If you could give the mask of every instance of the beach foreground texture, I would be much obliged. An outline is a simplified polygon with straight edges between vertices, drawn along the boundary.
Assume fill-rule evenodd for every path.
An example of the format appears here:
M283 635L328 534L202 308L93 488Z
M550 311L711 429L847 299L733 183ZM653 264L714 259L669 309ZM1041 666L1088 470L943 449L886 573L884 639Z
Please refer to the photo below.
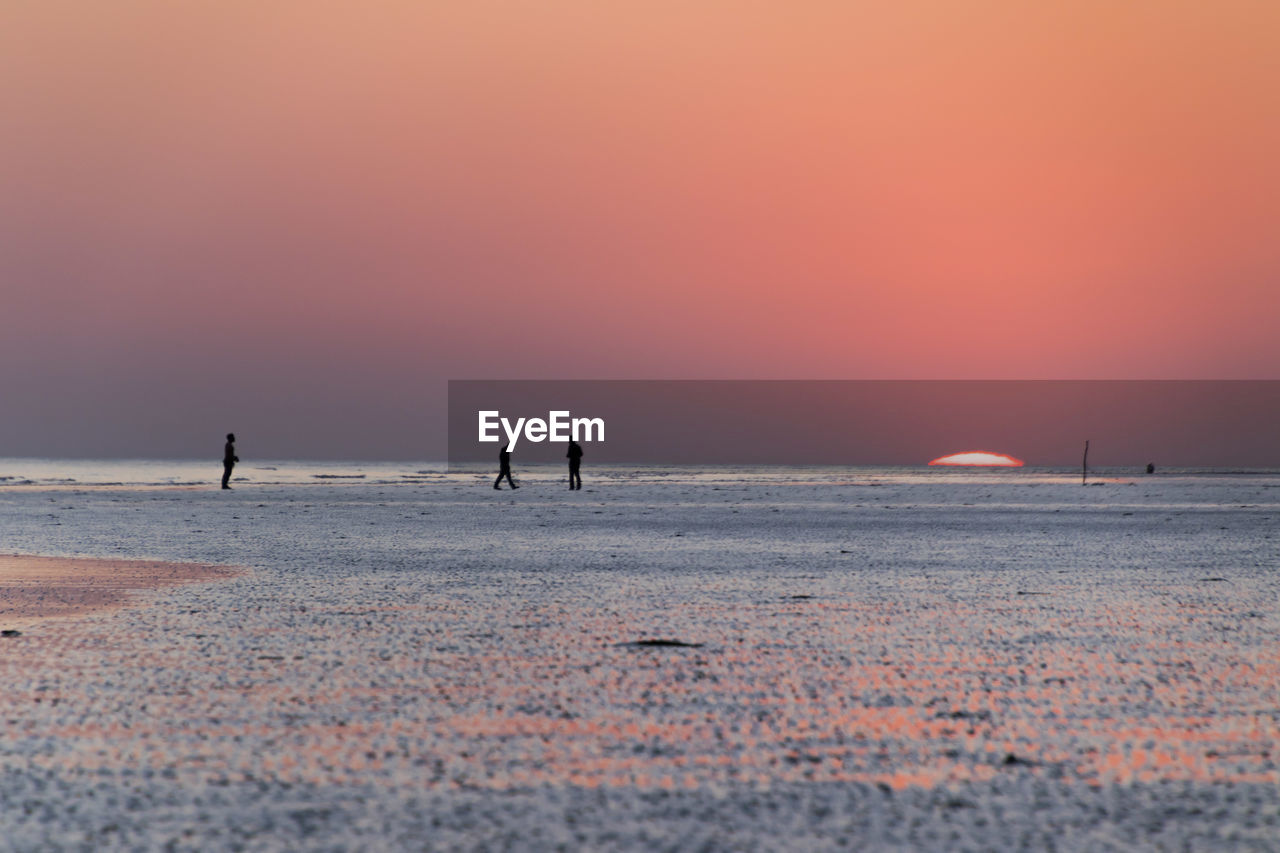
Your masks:
M731 471L589 472L585 491L567 492L560 470L527 474L520 492L493 492L486 477L442 474L186 490L144 485L93 489L31 485L0 488L0 551L243 566L245 574L161 588L113 609L38 619L23 616L20 635L0 638L0 837L7 849L162 847L181 849L990 849L1280 850L1280 542L1280 475L1128 477L1086 488L1069 476L798 469L765 475Z
M0 554L0 621L8 631L18 630L17 626L34 623L45 617L78 615L138 602L133 593L177 584L233 577L239 573L231 568L186 563L21 556Z

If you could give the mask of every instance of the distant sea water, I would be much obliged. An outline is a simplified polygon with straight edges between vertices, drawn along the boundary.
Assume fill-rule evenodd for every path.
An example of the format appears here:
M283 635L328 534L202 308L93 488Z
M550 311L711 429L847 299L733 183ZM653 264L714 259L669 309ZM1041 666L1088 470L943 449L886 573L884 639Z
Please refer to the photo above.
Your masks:
M828 465L818 466L717 465L713 466L600 464L584 466L584 474L598 482L741 484L809 485L965 483L1017 484L1079 482L1080 469L1026 466L1022 468ZM217 487L223 468L218 460L124 460L31 458L0 458L0 487ZM342 485L351 484L408 485L441 482L466 482L496 476L496 469L470 465L459 471L440 461L339 461L269 460L240 463L234 470L233 485ZM1255 477L1280 481L1280 470L1241 468L1160 468L1155 475L1146 475L1141 466L1090 468L1091 482L1176 478ZM556 482L565 478L563 465L521 465L513 459L516 478L534 482Z
M0 486L139 486L168 487L219 485L223 470L220 460L0 458ZM253 460L236 464L232 483L287 485L353 482L399 483L438 478L445 475L447 466L444 462L359 462L280 460Z

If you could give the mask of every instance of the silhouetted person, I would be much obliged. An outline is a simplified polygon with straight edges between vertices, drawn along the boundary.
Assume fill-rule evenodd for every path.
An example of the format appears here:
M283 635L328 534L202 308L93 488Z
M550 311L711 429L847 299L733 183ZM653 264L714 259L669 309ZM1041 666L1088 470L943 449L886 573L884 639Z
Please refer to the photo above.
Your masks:
M569 461L569 486L570 490L577 489L581 489L580 465L583 451L580 445L575 440L570 439L568 450L566 455Z
M500 471L493 488L499 490L501 481L505 477L513 490L519 487L512 481L510 466L510 453L508 450L509 444L504 444L499 453Z
M1153 463L1148 463L1146 467L1146 474L1153 474L1155 471L1155 467Z
M221 485L223 489L230 489L229 483L234 465L240 460L235 453L235 436L232 432L226 435L227 440L224 449L224 457L223 462L224 468L224 472Z

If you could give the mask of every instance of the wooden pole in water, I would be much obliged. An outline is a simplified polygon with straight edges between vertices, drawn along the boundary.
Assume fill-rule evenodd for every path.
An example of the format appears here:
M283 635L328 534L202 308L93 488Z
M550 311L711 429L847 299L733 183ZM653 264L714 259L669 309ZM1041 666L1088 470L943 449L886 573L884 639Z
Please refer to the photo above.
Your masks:
M1087 459L1089 447L1089 441L1085 440L1082 466L1082 485L1087 485Z

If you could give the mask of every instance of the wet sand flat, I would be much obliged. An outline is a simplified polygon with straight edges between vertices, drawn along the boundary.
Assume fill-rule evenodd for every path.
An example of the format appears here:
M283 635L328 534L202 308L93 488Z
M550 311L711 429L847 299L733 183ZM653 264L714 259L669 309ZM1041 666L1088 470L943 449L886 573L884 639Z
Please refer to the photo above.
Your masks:
M151 594L152 603L42 622L4 641L0 795L25 805L0 817L16 847L170 845L180 849L553 849L1157 849L1275 849L1280 833L1280 580L1277 576L1278 483L1263 479L1023 486L958 480L848 484L591 482L578 494L531 475L514 495L464 477L426 485L287 486L185 495L145 490L58 496L56 519L40 494L0 495L0 529L15 548L140 553L254 569L224 582L173 586Z
M85 614L135 601L134 593L178 584L229 578L241 572L227 567L157 561L113 560L0 554L0 627L8 628L42 618Z

